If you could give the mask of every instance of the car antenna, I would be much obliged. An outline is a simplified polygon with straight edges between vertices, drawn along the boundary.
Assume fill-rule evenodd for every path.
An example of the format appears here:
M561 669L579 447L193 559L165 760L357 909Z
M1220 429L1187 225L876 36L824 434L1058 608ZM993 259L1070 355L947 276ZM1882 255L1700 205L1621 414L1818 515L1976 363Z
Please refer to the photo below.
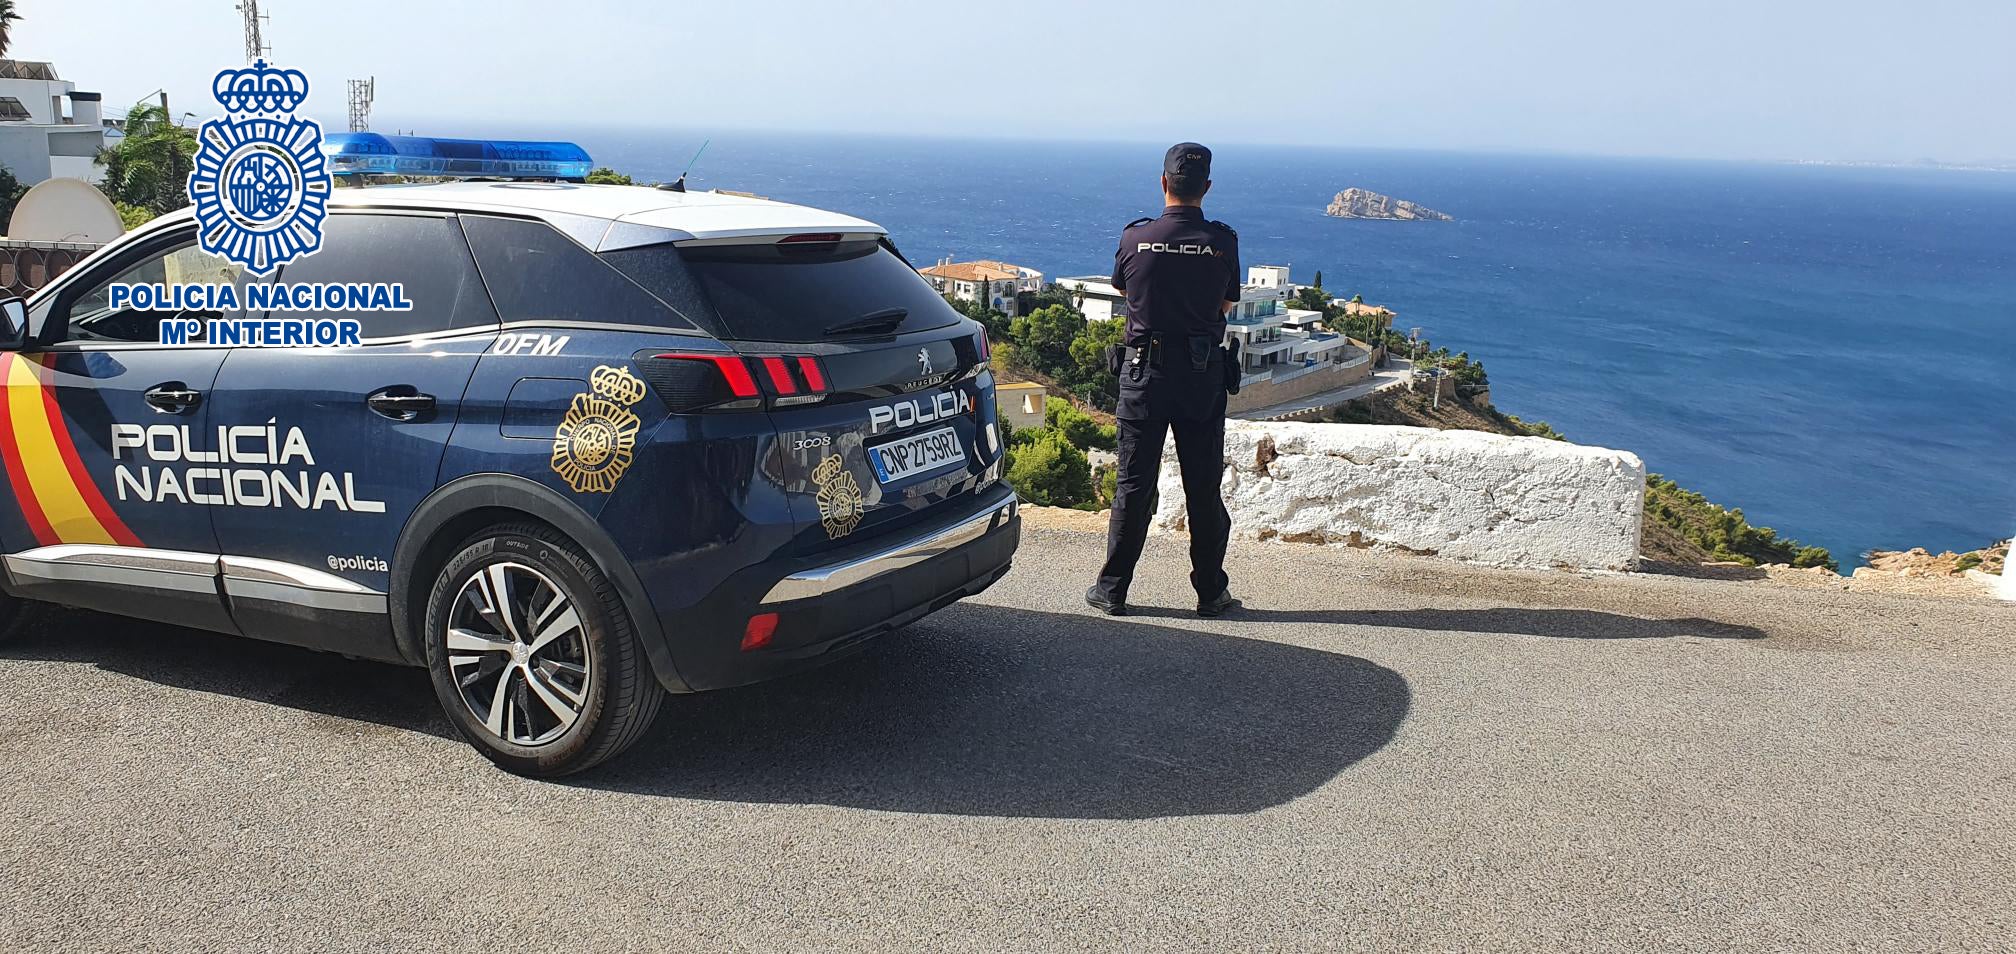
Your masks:
M687 167L673 183L661 185L658 187L664 190L683 193L687 191L686 180L688 175L700 156L711 142L711 139L705 141L690 160Z

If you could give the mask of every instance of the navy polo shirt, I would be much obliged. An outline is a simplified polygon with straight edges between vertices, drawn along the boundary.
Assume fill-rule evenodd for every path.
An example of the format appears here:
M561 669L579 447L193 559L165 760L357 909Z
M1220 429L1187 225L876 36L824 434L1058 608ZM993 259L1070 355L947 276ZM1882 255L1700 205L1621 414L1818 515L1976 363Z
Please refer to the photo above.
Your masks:
M1125 293L1128 311L1125 341L1136 345L1154 335L1222 338L1226 327L1221 303L1239 301L1242 285L1236 232L1222 223L1205 219L1200 207L1168 206L1159 217L1136 220L1123 230L1112 277L1112 285Z

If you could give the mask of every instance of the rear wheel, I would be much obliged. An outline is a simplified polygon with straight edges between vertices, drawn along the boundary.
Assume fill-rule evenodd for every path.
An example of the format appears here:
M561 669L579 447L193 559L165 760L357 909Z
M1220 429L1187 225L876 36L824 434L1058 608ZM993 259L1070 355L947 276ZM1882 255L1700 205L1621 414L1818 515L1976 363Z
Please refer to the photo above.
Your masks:
M580 772L618 754L638 740L657 716L664 694L635 638L627 612L605 576L568 538L549 527L533 524L494 527L470 538L440 572L431 590L426 618L428 664L438 698L462 737L501 767L520 774L548 777Z

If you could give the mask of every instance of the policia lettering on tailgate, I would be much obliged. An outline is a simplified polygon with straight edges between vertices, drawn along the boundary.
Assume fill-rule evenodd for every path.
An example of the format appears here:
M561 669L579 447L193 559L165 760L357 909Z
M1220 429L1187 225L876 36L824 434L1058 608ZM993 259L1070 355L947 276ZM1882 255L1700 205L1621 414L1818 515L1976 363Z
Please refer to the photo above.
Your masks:
M1180 143L1166 152L1162 181L1166 205L1161 217L1136 220L1123 230L1111 284L1126 294L1129 313L1123 343L1108 354L1109 370L1119 375L1117 492L1110 519L1107 560L1085 598L1090 606L1112 615L1125 614L1127 593L1144 544L1167 434L1173 431L1188 509L1193 586L1200 615L1215 616L1239 605L1229 593L1223 565L1229 533L1229 516L1219 495L1222 478L1224 420L1228 388L1236 387L1238 360L1224 350L1226 312L1241 296L1237 235L1228 225L1205 219L1200 202L1210 186L1211 151L1196 143Z

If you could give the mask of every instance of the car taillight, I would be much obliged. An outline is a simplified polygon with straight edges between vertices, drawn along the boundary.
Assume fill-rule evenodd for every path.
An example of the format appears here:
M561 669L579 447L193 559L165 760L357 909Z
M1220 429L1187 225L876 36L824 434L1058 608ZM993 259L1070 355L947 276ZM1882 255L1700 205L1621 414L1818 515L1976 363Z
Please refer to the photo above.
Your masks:
M652 355L648 361L640 362L642 374L670 411L681 412L710 408L728 409L758 407L762 402L761 393L745 359L735 354L696 352L668 352Z
M812 391L823 394L828 391L825 374L818 360L810 356L800 356L797 360L800 370L804 377L808 386Z
M770 356L760 359L775 393L779 395L792 395L798 393L799 387L783 357Z
M979 362L983 367L989 365L991 361L991 343L985 330L982 330L977 336L979 348Z
M748 356L715 352L666 352L650 354L648 360L640 362L643 375L671 411L723 410L761 407L767 399L775 405L807 404L824 400L829 393L828 379L818 358L807 355Z

